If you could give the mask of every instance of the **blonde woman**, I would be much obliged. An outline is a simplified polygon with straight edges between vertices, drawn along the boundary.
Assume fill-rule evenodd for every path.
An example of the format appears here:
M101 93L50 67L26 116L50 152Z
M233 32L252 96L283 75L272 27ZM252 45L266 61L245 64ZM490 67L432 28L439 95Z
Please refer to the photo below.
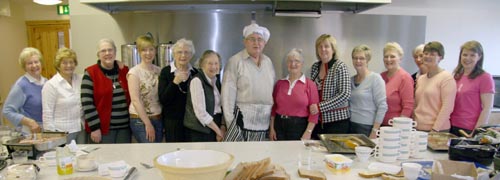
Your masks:
M388 109L383 120L382 125L388 125L389 120L395 117L410 117L412 114L414 106L414 81L409 73L399 66L401 62L404 54L403 50L399 44L395 42L390 42L385 45L383 51L384 55L383 60L386 70L380 74L385 82Z
M3 113L8 120L17 128L21 129L24 134L29 134L39 132L41 131L42 121L42 96L41 94L42 88L47 79L41 75L42 67L42 56L39 50L31 47L27 47L22 50L19 56L19 65L26 73L18 79L12 87L5 101L3 109Z
M129 106L130 120L130 126L135 139L140 143L161 142L163 138L163 123L161 120L161 106L158 97L158 77L160 73L160 68L152 63L156 55L156 49L153 38L148 36L139 36L136 40L137 48L141 58L141 63L130 69L127 75L131 100L131 105Z
M72 50L67 48L62 48L57 51L54 65L57 71L57 74L47 81L42 90L43 120L43 129L47 131L68 132L67 143L71 143L71 140L76 140L78 144L85 143L83 134L80 135L83 120L82 117L82 110L80 98L80 88L82 81L82 76L73 72L78 64L76 53ZM81 138L77 139L78 134Z

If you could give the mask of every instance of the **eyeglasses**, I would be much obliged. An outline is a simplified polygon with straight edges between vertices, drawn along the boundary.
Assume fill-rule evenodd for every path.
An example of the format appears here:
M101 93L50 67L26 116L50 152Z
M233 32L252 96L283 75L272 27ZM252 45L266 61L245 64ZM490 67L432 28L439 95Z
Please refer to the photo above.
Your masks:
M100 53L104 53L102 54L109 53L113 53L115 50L111 48L109 49L103 49L98 52Z
M174 51L175 54L184 55L189 55L193 52L189 51Z
M265 41L265 40L261 38L257 38L252 37L248 38L245 39L251 42L256 42L260 43Z

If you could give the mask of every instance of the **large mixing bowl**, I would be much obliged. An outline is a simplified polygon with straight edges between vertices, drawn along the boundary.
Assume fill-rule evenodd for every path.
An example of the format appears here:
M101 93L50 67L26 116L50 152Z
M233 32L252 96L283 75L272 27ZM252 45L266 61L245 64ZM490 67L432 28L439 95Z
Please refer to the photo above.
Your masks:
M227 169L232 163L234 158L233 155L223 152L211 150L179 150L158 156L154 161L154 166L161 171L164 179L187 180L222 180L225 176Z

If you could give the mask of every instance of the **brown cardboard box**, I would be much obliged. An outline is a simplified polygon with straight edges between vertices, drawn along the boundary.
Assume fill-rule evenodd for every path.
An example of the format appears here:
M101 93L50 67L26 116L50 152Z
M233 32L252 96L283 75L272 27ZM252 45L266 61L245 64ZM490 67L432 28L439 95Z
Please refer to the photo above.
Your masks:
M450 176L454 174L455 174L463 176L468 176L472 177L476 180L478 176L476 168L474 164L469 162L465 162L446 160L436 160L434 163L431 176L431 179L440 180L458 180L460 179ZM439 169L443 169L441 173ZM441 166L438 165L441 164ZM441 167L443 168L438 168Z

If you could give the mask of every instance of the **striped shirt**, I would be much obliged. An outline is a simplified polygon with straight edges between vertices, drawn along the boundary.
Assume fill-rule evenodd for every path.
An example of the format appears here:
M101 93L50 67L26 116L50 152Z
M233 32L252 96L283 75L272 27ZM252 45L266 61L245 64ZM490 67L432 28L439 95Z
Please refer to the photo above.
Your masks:
M110 124L110 129L116 129L125 128L129 127L129 118L128 107L125 94L123 89L118 81L118 68L115 62L115 67L111 70L106 70L100 66L100 68L106 76L108 78L112 80L114 89L113 88L112 108ZM92 132L93 131L100 129L100 121L96 107L93 100L94 93L93 86L94 88L94 83L87 71L85 71L82 82L81 91L81 97L82 105L84 112L84 117L88 123L89 126Z

